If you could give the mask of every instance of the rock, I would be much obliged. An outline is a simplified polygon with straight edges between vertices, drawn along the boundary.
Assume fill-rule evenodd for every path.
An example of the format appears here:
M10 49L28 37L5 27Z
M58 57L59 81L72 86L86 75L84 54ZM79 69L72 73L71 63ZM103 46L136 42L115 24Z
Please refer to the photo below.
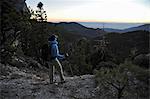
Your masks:
M27 7L26 2L25 1L27 0L9 0L9 2L12 2L12 6L13 4L16 10L17 11L22 13L23 12L28 12L29 11Z

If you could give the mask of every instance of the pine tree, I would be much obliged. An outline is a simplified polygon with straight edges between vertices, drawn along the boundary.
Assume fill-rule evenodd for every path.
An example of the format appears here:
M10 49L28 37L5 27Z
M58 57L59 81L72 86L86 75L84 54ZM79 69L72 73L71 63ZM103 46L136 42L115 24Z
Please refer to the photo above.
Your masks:
M41 2L40 1L37 5L37 9L34 13L34 19L35 19L39 22L46 22L47 20L47 16L46 12L43 8L43 3Z
M40 62L41 62L41 57L42 51L41 51L43 46L48 43L47 40L48 40L49 32L48 33L47 18L46 11L44 11L43 7L43 3L39 2L37 5L37 10L35 11L30 8L31 18L30 23L31 21L32 28L29 32L31 33L29 34L27 39L29 40L29 43L26 51L27 55L34 57Z

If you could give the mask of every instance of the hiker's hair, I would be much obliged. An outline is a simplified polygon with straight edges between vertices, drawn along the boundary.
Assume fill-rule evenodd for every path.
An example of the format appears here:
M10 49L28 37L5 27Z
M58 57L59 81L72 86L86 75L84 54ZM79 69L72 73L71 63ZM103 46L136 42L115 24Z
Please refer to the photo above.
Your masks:
M56 37L57 39L58 36L53 34L52 36L48 38L48 41L54 41Z

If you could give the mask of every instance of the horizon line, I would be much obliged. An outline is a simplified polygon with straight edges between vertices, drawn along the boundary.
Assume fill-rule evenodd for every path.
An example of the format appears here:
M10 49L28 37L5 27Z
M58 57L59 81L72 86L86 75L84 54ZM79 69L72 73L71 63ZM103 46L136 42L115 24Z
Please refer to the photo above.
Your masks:
M110 19L106 20L107 19L101 20L95 20L93 19L89 20L91 19L88 20L84 19L86 20L80 19L69 19L59 18L61 19L57 18L55 19L51 18L48 18L47 21L50 22L57 22L55 23L64 22L87 22L100 23L131 23L144 24L150 24L150 20L108 20Z
M138 24L150 24L150 22L133 22L127 21L129 22L120 21L122 22L114 21L72 21L74 20L70 21L72 20L68 21L70 20L65 21L67 20L61 21L53 21L47 20L47 22L59 23L64 22L74 22L81 23L79 22L88 23L125 23Z

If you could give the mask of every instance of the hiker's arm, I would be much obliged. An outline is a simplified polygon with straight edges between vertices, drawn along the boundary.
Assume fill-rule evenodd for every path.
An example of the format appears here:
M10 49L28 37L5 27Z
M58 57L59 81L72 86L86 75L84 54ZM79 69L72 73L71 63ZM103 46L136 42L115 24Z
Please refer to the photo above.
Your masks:
M57 56L59 59L64 59L65 57L65 56L60 54L59 51L58 46L56 46Z

